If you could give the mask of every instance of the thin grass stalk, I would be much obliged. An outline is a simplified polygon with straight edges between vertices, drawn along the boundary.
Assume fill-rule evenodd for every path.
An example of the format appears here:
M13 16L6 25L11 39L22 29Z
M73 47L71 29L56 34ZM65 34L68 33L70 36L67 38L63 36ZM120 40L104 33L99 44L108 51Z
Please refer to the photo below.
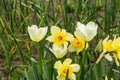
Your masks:
M8 76L9 76L11 68L11 63L10 56L4 42L3 43L4 39L3 41L1 37L3 36L1 34L0 36L0 42L4 51L5 56L6 60L7 68Z
M24 55L20 47L20 46L15 37L14 34L8 24L9 30L14 41L18 48L18 52L23 63L25 63L24 56Z
M76 21L75 20L75 17L79 14L78 11L79 13L79 8L80 0L75 1L77 2L75 11L74 12L72 17L69 21L69 27L68 31L70 31L72 27L72 22ZM76 27L74 26L73 26L74 28ZM76 23L75 22L75 24L76 24Z
M64 28L65 28L67 32L69 27L68 24L68 23L67 10L67 0L62 0L62 11L64 24Z

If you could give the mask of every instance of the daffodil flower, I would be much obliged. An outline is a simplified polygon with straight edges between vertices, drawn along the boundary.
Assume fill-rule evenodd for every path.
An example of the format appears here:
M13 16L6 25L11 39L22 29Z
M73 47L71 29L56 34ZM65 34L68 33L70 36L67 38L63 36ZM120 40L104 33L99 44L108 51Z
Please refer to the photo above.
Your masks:
M119 66L120 66L120 61L119 63L120 59L120 37L116 38L116 37L112 40L108 38L110 37L107 37L107 38L103 40L103 51L100 56L96 62L97 63L100 61L103 56L105 56L106 59L110 61L114 60L112 58L112 56L113 56L115 60L116 65ZM112 55L109 54L110 53L106 54L105 53L109 51L110 51L112 51L110 52L114 51Z
M68 58L64 60L66 61L63 62L63 65L61 61L56 61L54 65L54 68L57 69L58 74L57 79L58 80L65 80L67 72L68 72L68 79L71 80L76 80L76 74L75 76L74 72L78 72L80 70L80 66L77 64L71 64L72 60Z
M85 40L86 42L90 41L95 37L97 33L98 25L93 22L89 22L89 23L85 25L79 22L77 22L77 27L76 28L75 35L77 32L78 36L79 36Z
M103 42L103 50L106 51L115 51L115 53L113 53L113 56L115 60L117 66L119 66L120 64L119 65L120 55L120 37L116 38L113 39L115 40L108 40L109 37L107 37ZM106 54L105 57L107 60L112 61L112 57L108 54Z
M47 29L47 27L41 28L39 28L35 25L30 26L32 27L28 26L28 32L30 36L31 40L35 41L33 42L38 42L44 38L47 32L48 27Z
M109 40L109 36L103 40L103 50L106 51L113 51L113 47L112 42L113 42L110 38Z
M52 51L56 58L61 58L65 56L67 52L67 44L61 45L60 46L56 44L53 44L51 51Z
M106 52L110 51L108 52L114 51L113 46L113 40L109 39L109 36L103 40L103 51L100 55L96 62L97 63L104 57L109 61L111 62L113 60L112 56L108 53ZM107 53L107 54L106 55L106 53Z
M110 38L109 40L109 36L103 40L103 51L105 52L109 51L113 51L113 42ZM109 54L105 54L104 56L107 60L112 61L113 60L110 54L108 53Z
M73 35L65 31L67 30L63 29L58 28L60 27L53 26L51 28L51 33L52 35L47 38L47 40L56 44L59 45L65 44L67 41L72 41L73 39Z
M72 52L77 52L77 54L84 49L85 45L85 41L79 36L78 35L76 32L75 34L74 34L76 38L74 38L71 42L70 46L68 48L69 51Z
M120 37L116 38L114 38L113 43L113 49L117 52L113 54L113 55L115 59L115 63L116 61L117 66L120 66L120 61L119 63L120 59Z

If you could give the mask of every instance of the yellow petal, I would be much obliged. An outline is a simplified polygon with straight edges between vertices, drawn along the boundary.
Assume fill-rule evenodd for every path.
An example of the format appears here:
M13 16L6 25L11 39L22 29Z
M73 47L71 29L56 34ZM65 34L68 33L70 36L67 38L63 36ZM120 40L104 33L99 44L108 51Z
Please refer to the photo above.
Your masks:
M78 72L80 70L80 66L77 64L71 64L70 66L72 67L73 71L74 72Z
M62 65L61 61L56 61L54 65L55 70L56 69L59 69Z
M52 26L51 29L51 34L55 34L56 32L60 32L60 28L55 26Z
M120 52L115 53L117 54L117 57L120 61Z
M119 66L119 62L117 58L116 54L114 54L115 62L117 66Z
M111 54L108 54L104 55L105 58L111 62L113 60L111 56L109 55Z
M105 80L108 80L107 76L105 76Z
M109 37L109 36L103 40L103 44L104 44L108 41Z
M111 80L114 80L112 77Z
M65 61L63 63L63 65L68 65L73 61L69 58L65 59Z

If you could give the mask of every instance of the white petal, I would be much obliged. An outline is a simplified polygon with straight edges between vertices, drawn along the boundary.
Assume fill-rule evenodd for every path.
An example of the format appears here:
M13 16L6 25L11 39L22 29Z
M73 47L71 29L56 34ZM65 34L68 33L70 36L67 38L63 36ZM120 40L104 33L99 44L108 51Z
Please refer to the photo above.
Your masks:
M62 53L62 50L58 48L56 48L53 53L55 53L53 54L57 57L55 58L62 58L65 54L66 53Z
M67 46L61 46L63 45L59 46L57 44L53 44L53 52L56 57L57 58L61 58L66 55L67 51Z
M98 25L93 22L89 22L86 26L86 28L89 27L91 29L97 30L98 29Z
M63 65L68 65L73 61L69 58L65 59L65 61L63 63Z
M48 27L43 27L45 28L41 28L42 32L42 36L41 39L43 39L47 33Z
M36 32L36 36L35 34L36 38L36 42L39 42L40 41L42 37L42 32L43 34L42 29L43 28L39 28Z
M86 31L86 41L90 41L91 40L96 36L97 32L97 30L98 26L93 22L89 22L86 26L85 33Z
M67 34L66 40L68 41L72 41L74 38L72 34L68 33Z
M68 47L68 51L71 52L75 52L76 50L74 46L72 46L72 44Z
M60 28L55 26L52 26L51 29L51 34L55 34L56 32L60 32Z
M76 38L81 38L79 39L85 40L85 35L81 32L78 30L77 29L74 33L74 34Z
M67 47L68 46L68 42L66 40L63 45Z
M105 58L111 62L113 60L111 56L109 55L111 54L108 54L104 55Z
M48 42L53 42L53 36L52 35L46 38L46 40L50 41Z
M70 80L76 80L76 75L73 73L70 78Z
M57 78L57 80L65 80L65 77L58 75Z
M74 72L78 72L80 70L80 66L77 64L71 64L70 66L72 67L73 71Z
M31 28L33 28L37 30L38 30L38 29L37 25L32 25Z
M85 35L86 34L85 29L85 25L79 22L77 22L77 26L76 29L83 33Z
M33 27L29 27L28 25L28 32L30 36L30 38L34 41L36 41L37 37L36 36L37 29Z
M61 61L56 61L54 65L55 70L56 69L59 69L62 65Z

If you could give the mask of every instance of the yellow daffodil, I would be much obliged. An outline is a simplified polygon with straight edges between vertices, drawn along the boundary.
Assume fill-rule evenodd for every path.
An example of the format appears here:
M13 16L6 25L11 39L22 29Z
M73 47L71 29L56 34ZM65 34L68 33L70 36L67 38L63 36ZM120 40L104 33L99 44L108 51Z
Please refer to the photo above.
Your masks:
M112 44L113 41L111 39L109 39L109 36L106 39L103 40L103 49L104 51L113 51L113 45ZM109 39L109 40L108 39Z
M109 77L105 76L105 80L108 80L108 78ZM110 78L110 80L115 80L112 78Z
M69 51L72 52L77 52L77 54L84 49L85 45L85 41L79 36L77 35L79 34L75 33L74 34L76 38L74 38L71 42L70 46L68 48Z
M61 45L60 46L56 44L53 44L52 49L51 50L56 57L57 58L61 58L65 56L67 52L67 44Z
M106 52L110 51L114 51L113 46L113 40L109 39L109 35L108 37L104 39L102 45L103 43L103 51L100 55L96 62L97 64L104 56L107 60L112 61L113 60L112 56L108 53ZM106 55L106 53L107 53L107 54Z
M95 37L97 33L98 25L93 22L89 22L89 23L85 25L79 22L77 22L77 25L75 33L79 34L80 37L81 35L82 39L83 37L86 42L87 42L91 40Z
M109 39L109 37L107 37L105 40L103 40L103 52L104 54L103 55L101 54L102 56L105 56L106 59L110 61L114 60L112 59L112 56L114 57L117 66L120 66L119 60L120 61L120 37L117 38L114 38L114 40ZM112 56L109 53L108 54L105 54L106 52L108 52L108 51L114 51ZM109 39L109 40L108 39ZM99 59L98 59L99 60Z
M109 40L109 36L103 40L103 51L105 52L109 51L113 51L113 42L110 38ZM105 54L104 56L107 60L112 61L113 60L111 56L109 55L111 54Z
M120 66L119 60L120 62L120 37L116 38L113 40L113 49L114 49L116 53L113 54L115 55L113 55L115 59L115 61L118 67L119 66Z
M47 27L42 28L38 28L36 25L32 25L30 28L28 25L28 32L30 36L31 40L35 41L33 42L38 42L44 38L47 32Z
M58 45L61 45L67 42L68 41L72 41L73 39L73 35L67 32L66 31L66 30L58 28L60 27L53 26L51 28L51 33L52 35L47 38L47 40L54 43Z
M68 58L66 59L65 60L62 65L61 61L56 61L54 65L54 68L57 69L58 74L57 79L58 80L65 80L67 72L68 70L68 79L71 80L76 80L76 74L75 76L74 72L78 72L80 70L80 66L77 64L71 64L72 60Z

